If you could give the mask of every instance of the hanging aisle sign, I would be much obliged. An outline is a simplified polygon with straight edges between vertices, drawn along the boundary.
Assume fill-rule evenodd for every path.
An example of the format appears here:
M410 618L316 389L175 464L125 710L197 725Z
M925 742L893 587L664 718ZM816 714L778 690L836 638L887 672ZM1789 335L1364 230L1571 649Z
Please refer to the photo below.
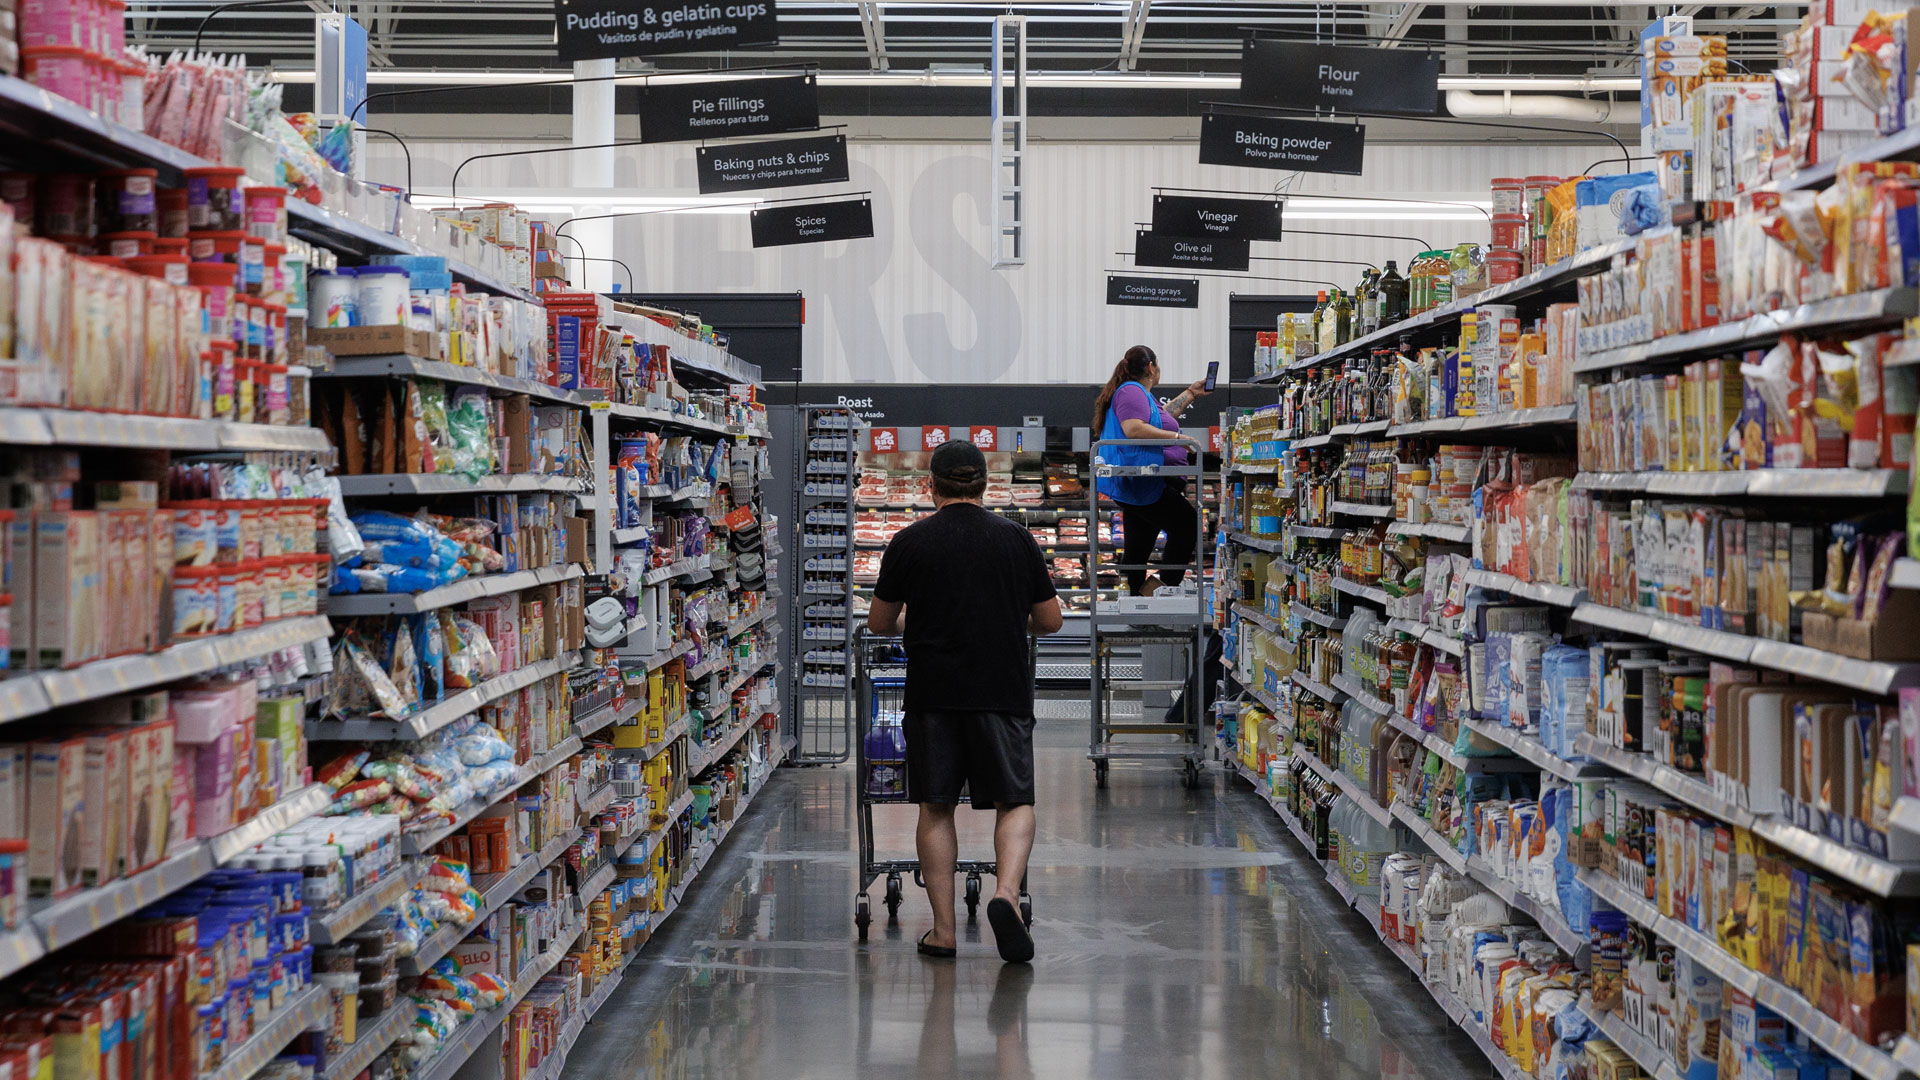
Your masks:
M1434 53L1399 49L1335 46L1256 37L1244 39L1239 97L1243 101L1287 106L1304 110L1321 108L1353 112L1433 115L1439 111L1438 87L1439 59Z
M774 0L728 3L652 3L635 0L555 0L554 11L557 57L566 61L629 57L779 44L779 30Z
M711 194L757 189L845 182L849 179L846 138L841 135L700 147L695 151L700 194Z
M1134 260L1137 265L1186 269L1247 270L1250 264L1249 244L1245 240L1178 237L1161 236L1147 230L1137 230Z
M1278 199L1259 200L1155 194L1153 206L1152 231L1159 235L1270 241L1281 241L1282 202Z
M873 217L870 199L846 201L782 205L752 210L750 223L753 247L759 248L869 237L873 237Z
M650 83L643 87L639 111L642 143L657 143L764 134L785 134L819 129L818 88L813 74L722 79L697 82Z
M1183 308L1194 309L1199 306L1199 279L1181 279L1108 275L1106 304L1114 306L1136 306L1160 308Z
M1294 120L1281 117L1209 113L1202 117L1199 161L1203 164L1243 166L1295 171L1355 175L1362 173L1366 130L1360 125Z

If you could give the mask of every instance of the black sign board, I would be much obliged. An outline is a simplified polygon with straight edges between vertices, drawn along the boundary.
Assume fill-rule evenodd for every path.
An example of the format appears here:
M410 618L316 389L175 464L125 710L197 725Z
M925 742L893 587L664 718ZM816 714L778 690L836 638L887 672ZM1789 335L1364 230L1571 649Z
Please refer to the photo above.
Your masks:
M1438 112L1438 57L1433 53L1399 49L1323 45L1256 37L1243 41L1240 100L1305 109L1322 108L1364 113L1393 113L1428 115Z
M1184 269L1247 270L1250 264L1249 242L1245 240L1197 238L1159 235L1145 230L1137 230L1134 257L1136 265L1180 268Z
M696 152L699 192L705 194L841 182L849 181L846 138L842 135L836 135L698 147Z
M1241 199L1155 194L1153 206L1152 231L1159 235L1271 241L1281 241L1282 202L1277 199Z
M783 205L752 210L750 223L753 247L760 248L868 237L873 237L873 217L870 199L833 202Z
M638 0L554 0L556 45L559 58L567 61L629 57L779 44L779 33L774 0L729 3L645 2Z
M643 90L640 105L641 137L645 144L762 134L778 134L817 130L819 126L818 91L814 75L806 74L685 82L649 83Z
M1107 280L1107 304L1115 306L1137 306L1159 308L1197 308L1199 304L1199 283L1197 279L1122 276L1108 275Z
M1362 171L1366 130L1360 125L1306 121L1276 117L1209 113L1202 117L1199 161L1203 164L1243 166L1295 171L1358 175Z

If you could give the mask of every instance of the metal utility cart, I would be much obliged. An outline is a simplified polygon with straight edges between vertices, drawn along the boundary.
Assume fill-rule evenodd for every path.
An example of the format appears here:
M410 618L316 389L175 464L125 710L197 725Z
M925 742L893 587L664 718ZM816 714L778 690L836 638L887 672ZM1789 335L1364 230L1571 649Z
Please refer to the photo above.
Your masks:
M902 756L877 758L870 754L870 735L876 728L903 723L907 659L900 638L871 635L862 628L855 632L857 713L855 738L857 811L856 817L860 864L855 901L855 922L860 940L866 941L872 920L868 890L882 874L887 878L884 899L890 921L895 921L904 895L902 874L911 873L917 886L926 887L918 859L881 860L876 857L873 814L875 804L906 804L904 734L898 742ZM983 893L982 876L998 876L997 862L991 860L957 860L954 871L966 875L963 896L969 922L975 921ZM1020 885L1020 914L1029 927L1032 922L1032 905L1024 876Z
M1122 596L1115 601L1096 600L1089 621L1091 696L1091 737L1089 753L1098 788L1106 788L1110 764L1115 760L1178 761L1187 788L1199 786L1208 723L1201 690L1208 618L1204 565L1203 466L1198 460L1186 466L1105 464L1102 448L1187 446L1197 460L1199 451L1186 441L1151 439L1098 440L1092 444L1092 470L1096 483L1090 484L1089 581L1100 571L1184 569L1193 595ZM1195 511L1196 533L1193 559L1185 564L1102 564L1098 522L1101 505L1097 482L1102 477L1185 478L1185 495ZM1153 713L1172 714L1155 720Z

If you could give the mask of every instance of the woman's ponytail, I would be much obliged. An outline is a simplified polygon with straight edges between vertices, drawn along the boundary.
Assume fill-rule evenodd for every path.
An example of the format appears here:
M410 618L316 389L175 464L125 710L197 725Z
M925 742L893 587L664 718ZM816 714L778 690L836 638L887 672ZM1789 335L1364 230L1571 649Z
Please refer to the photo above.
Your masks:
M1150 347L1136 344L1128 349L1097 397L1091 437L1096 440L1101 438L1111 401L1120 386L1129 381L1138 381L1145 377L1149 367L1156 362L1156 355Z

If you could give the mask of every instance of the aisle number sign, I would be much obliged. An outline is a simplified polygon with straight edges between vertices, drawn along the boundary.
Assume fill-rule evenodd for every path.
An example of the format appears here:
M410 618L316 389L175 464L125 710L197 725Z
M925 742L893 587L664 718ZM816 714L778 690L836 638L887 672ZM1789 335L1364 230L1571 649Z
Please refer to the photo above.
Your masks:
M930 452L951 439L950 429L945 426L928 425L922 427L922 449Z
M566 61L629 57L776 45L780 42L775 0L744 0L730 3L644 2L637 0L555 0L554 13L557 57Z
M969 426L969 441L977 448L983 451L993 451L997 449L997 428L990 426Z
M870 441L871 451L875 453L893 453L899 451L899 436L897 428L871 428Z

